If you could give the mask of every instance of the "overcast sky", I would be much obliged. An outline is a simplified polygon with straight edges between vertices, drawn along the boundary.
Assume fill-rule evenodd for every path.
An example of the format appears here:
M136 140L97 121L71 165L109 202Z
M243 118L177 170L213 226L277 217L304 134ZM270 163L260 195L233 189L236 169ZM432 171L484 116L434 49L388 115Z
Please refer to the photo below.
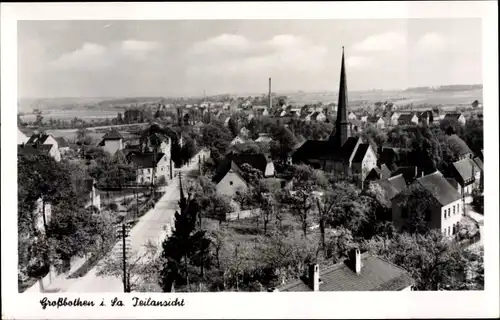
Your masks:
M221 93L263 93L267 91L268 78L273 77L273 91L301 90L306 91L337 90L339 78L341 47L345 45L348 90L389 89L403 89L410 86L428 86L452 84L482 84L482 54L481 23L480 19L413 20L393 19L388 20L232 20L136 21L26 21L18 23L18 36L19 96L24 98L43 97L98 97L202 95L205 89L207 95Z

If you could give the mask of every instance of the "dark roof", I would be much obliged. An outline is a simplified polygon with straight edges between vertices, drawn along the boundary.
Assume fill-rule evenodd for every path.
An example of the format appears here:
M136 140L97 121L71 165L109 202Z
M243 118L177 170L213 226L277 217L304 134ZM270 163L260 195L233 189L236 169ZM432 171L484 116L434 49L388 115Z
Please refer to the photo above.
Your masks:
M319 276L321 280L319 291L398 291L413 285L414 281L407 271L379 257L365 253L361 255L362 266L360 274L357 274L349 267L347 262L338 263L332 266L319 271ZM306 291L312 291L310 287L302 280L297 280L279 289L281 291L293 291L297 292Z
M479 157L475 157L473 160L479 168L479 169L484 170L484 166L482 161Z
M458 192L443 176L438 170L433 173L417 179L418 183L424 187L440 204L444 206L449 204L461 198L461 196Z
M459 185L457 181L455 180L457 179L451 178L446 178L446 181L452 185L455 189L458 189L458 185Z
M152 168L163 158L164 154L162 153L157 153L156 155L156 159L155 158L155 154L153 153L131 153L129 156L129 160L137 164L138 168Z
M231 151L220 164L217 169L215 174L212 180L216 183L220 182L229 171L231 169L236 171L240 171L240 167L244 164L248 164L254 168L262 172L264 176L268 161L264 154L244 154L246 155L239 154L235 154Z
M402 174L404 178L405 181L410 182L414 180L418 175L419 171L417 167L415 166L402 166L400 167L399 167L394 171L391 174L392 177L395 176Z
M55 137L57 138L53 138L57 141L59 149L60 148L67 147L69 146L65 138L63 137Z
M452 165L456 174L458 175L457 178L459 178L462 182L470 179L473 178L473 171L476 173L480 171L481 170L477 164L473 160L469 158L465 158L465 159L460 160L453 163Z
M367 118L367 122L374 123L375 123L382 117L378 116L370 116Z
M349 117L348 122L351 124L357 127L361 127L362 126L362 122L360 120L356 119L350 119Z
M46 144L48 145L42 144L25 144L23 145L18 145L18 154L23 155L41 155L39 154L49 155L49 153L53 146L52 144Z
M344 159L346 159L350 158L353 153L356 146L358 142L359 138L360 137L349 137L343 145L341 149L340 148L340 152L338 155ZM333 147L332 151L336 150Z
M453 151L455 151L459 153L459 155L464 155L472 152L468 146L458 135L454 134L453 135L449 135L446 139L450 148L453 144Z
M35 134L31 135L26 144L32 144L37 143L44 144L47 139L50 135L43 133L38 133L40 134Z
M104 135L102 139L105 140L118 140L123 139L123 137L119 132L114 129L112 129L112 130L108 132Z
M390 177L391 176L391 172L388 167L384 164L383 163L380 167L381 174L381 178L386 179Z
M447 113L444 118L444 119L448 119L446 118L451 119L449 118L453 119L457 119L463 114L459 113Z
M382 179L382 180L373 181L373 183L378 184L385 193L385 198L388 200L390 200L396 196L400 191L390 182L386 179Z
M352 161L354 163L358 163L362 162L370 146L369 144L360 144L357 149Z
M388 182L396 189L398 193L402 191L406 186L407 184L405 179L404 178L403 174L399 174L399 175L394 176L387 179Z
M409 122L413 119L414 115L415 114L412 113L408 114L401 114L398 118L398 122L400 121L405 122Z
M330 145L329 141L323 140L307 140L295 151L293 155L294 161L298 160L309 159L317 159L324 154Z

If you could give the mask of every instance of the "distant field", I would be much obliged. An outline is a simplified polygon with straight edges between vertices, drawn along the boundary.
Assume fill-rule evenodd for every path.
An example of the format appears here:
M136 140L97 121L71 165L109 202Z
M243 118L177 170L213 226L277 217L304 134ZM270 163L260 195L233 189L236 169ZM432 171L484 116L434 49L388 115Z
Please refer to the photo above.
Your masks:
M110 118L115 118L121 110L91 109L86 109L82 106L83 107L74 107L79 109L71 110L51 110L43 111L43 115L44 121L48 121L49 119L60 120L70 120L76 117L80 119L86 120ZM32 121L36 120L36 116L33 114L26 114L20 117L24 121Z
M464 106L469 105L475 100L482 102L483 98L483 94L482 90L470 90L472 91L450 92L434 92L430 91L425 93L417 93L398 91L391 91L351 92L348 93L349 105L353 107L360 106L378 101L391 101L400 104L408 104L413 103L414 105L423 104L440 104L444 106ZM289 99L291 104L303 104L319 102L328 103L337 103L338 93L307 93L297 94L289 94Z

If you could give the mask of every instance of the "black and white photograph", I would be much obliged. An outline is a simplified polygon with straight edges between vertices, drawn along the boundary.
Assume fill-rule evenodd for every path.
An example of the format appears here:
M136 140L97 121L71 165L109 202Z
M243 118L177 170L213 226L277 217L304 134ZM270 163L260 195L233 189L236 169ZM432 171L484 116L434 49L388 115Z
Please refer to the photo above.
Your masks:
M498 212L498 199L485 211L486 181L498 176L497 166L484 156L499 148L485 142L487 118L498 113L498 86L495 105L485 98L485 27L481 17L282 19L214 19L17 19L16 68L17 106L8 105L12 128L14 111L17 117L16 178L17 208L10 208L8 215L17 216L17 294L59 298L67 294L92 294L98 302L102 294L129 294L137 306L160 305L142 294L227 293L266 293L268 299L289 292L329 292L456 291L483 292L485 288L485 253L491 248L486 242L485 227ZM12 129L2 131L2 141L15 137ZM493 239L498 250L498 228ZM2 210L5 186L2 180Z

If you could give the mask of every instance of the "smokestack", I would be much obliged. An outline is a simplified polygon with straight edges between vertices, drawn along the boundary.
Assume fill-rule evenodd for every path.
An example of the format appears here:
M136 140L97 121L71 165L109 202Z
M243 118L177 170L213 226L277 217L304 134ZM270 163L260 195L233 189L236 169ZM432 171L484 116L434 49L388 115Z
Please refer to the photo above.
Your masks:
M269 109L273 108L272 107L272 95L271 97L272 89L271 78L269 78Z
M314 291L319 291L319 286L320 282L319 275L319 265L317 264L310 264L309 267L309 272L308 277L309 287Z

